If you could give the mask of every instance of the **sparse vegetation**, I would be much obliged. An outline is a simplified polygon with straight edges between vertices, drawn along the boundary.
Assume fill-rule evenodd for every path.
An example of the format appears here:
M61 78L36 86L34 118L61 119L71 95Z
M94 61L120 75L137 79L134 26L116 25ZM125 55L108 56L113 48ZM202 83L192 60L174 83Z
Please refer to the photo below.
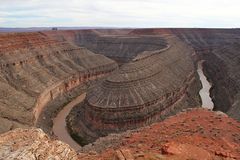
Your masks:
M78 143L82 146L87 145L89 142L84 138L75 133L70 133L71 137Z

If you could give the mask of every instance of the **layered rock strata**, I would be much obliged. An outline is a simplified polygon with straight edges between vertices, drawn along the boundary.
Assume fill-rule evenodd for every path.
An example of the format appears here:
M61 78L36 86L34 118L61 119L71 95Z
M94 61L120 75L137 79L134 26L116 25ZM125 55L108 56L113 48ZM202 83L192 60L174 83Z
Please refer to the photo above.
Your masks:
M113 132L125 131L126 130L141 127L160 120L171 114L175 113L187 106L190 107L198 107L200 102L198 92L200 87L191 57L193 50L183 43L179 41L179 39L174 36L164 36L169 45L166 49L157 51L150 52L145 56L141 55L133 61L122 66L109 77L98 86L88 93L86 98L83 104L81 104L72 111L69 124L71 128L72 132L76 133L90 141Z
M240 66L239 61L240 53L239 55L240 43L239 44L240 36L240 31L236 29L230 29L214 30L206 29L194 30L181 29L175 30L175 34L176 34L183 40L192 46L195 50L199 59L201 59L205 61L203 65L206 74L208 78L212 83L211 96L213 100L214 104L214 110L219 110L224 112L236 119L240 120L240 100L240 88L239 73Z
M83 46L96 53L104 55L110 58L115 60L120 63L128 62L135 57L140 53L144 51L152 51L164 48L166 47L166 43L162 37L158 36L152 36L154 35L149 36L145 35L146 36L138 35L128 35L129 30L124 32L120 30L110 30L107 32L103 30L82 30L78 31L68 31L46 32L43 33L55 39L62 40L66 40L71 42L79 46Z
M113 61L101 55L93 53L85 48L76 46L65 41L60 42L52 39L41 33L14 33L10 34L0 34L0 93L0 120L1 122L0 133L17 127L32 126L36 123L42 110L48 102L56 98L57 96L69 91L83 83L89 80L97 78L110 72L117 68L117 64Z

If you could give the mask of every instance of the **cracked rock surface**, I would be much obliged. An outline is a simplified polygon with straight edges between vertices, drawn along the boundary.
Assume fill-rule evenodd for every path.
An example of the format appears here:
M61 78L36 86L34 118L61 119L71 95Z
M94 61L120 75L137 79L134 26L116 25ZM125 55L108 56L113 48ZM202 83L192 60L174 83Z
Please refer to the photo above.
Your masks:
M26 160L32 160L59 159L70 159L74 160L77 159L77 153L68 145L60 141L56 140L51 140L41 129L37 129L33 128L31 129L16 129L14 130L1 135L0 140L0 159L3 160L17 159Z

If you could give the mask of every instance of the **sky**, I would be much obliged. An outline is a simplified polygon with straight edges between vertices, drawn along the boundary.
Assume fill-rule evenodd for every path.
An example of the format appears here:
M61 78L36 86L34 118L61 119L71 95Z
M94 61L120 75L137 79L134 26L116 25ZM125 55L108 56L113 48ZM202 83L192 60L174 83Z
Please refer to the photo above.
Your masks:
M0 0L0 27L55 27L128 27L147 28L158 27L170 27L207 28L240 28L240 0Z

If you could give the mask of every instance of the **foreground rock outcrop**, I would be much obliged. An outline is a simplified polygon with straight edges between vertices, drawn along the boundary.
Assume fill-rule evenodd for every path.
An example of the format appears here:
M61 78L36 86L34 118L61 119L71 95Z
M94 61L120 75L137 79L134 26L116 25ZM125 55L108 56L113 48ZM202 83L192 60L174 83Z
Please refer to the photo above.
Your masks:
M105 150L101 154L94 156L90 156L87 158L91 159L112 160L113 158L121 160L125 158L127 160L133 159L138 160L147 160L151 159L156 160L185 160L189 159L204 160L202 159L211 160L229 160L240 159L240 123L229 117L225 114L221 112L214 112L199 108L200 109L188 109L188 110L168 118L162 122L156 123L123 136L122 137L118 145L112 146Z
M221 112L214 112L198 108L200 109L188 109L188 110L168 118L162 122L159 122L146 127L117 135L110 135L101 139L93 144L85 151L84 150L77 154L67 145L61 142L49 139L48 136L38 129L17 129L0 135L0 159L46 159L50 158L61 159L100 160L147 160L151 159L156 160L185 160L189 159L204 160L235 160L240 159L240 123L229 117L225 114ZM108 137L116 137L116 139ZM102 152L97 153L97 150ZM108 140L112 139L112 142Z
M25 160L33 160L62 159L77 160L78 156L76 152L67 145L60 141L56 140L52 140L40 129L36 129L32 128L34 129L16 129L14 130L1 135L0 138L0 159L5 160L11 160L15 159L20 160L18 159Z
M198 93L200 86L191 57L193 50L182 42L180 42L178 37L168 35L164 37L168 43L170 45L164 49L151 52L146 52L137 56L133 61L122 66L98 86L88 93L85 101L77 106L69 117L69 128L72 133L81 137L87 141L92 141L101 136L105 136L110 133L125 131L129 129L133 129L148 125L152 123L163 119L172 114L176 113L186 107L195 107L200 105L200 101Z

